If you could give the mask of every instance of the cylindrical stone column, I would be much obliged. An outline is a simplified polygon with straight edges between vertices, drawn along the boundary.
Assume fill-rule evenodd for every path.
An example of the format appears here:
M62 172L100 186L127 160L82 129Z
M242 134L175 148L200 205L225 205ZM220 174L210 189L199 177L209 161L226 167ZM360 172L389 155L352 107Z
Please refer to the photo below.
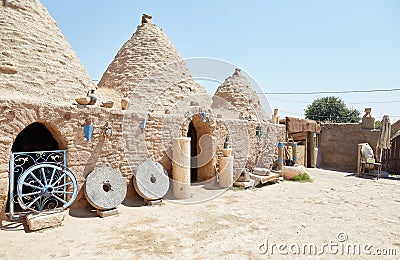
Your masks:
M278 170L283 170L283 164L284 160L283 153L284 144L280 142L278 144Z
M293 146L293 158L294 164L298 164L298 160L297 149L297 143L294 143Z
M190 175L191 177L190 166L191 149L190 144L191 138L183 137L181 138L174 138L172 141L172 149L173 153L172 156L172 174L173 182L172 186L173 194L176 199L190 199L190 186L191 182Z
M316 167L317 161L318 148L317 147L316 132L310 134L310 142L311 150L310 148L311 154L311 159L310 166L314 168Z
M232 186L233 182L233 163L234 159L233 156L228 156L230 157L220 157L219 160L219 167L220 171L219 176L219 186L223 188L226 188Z

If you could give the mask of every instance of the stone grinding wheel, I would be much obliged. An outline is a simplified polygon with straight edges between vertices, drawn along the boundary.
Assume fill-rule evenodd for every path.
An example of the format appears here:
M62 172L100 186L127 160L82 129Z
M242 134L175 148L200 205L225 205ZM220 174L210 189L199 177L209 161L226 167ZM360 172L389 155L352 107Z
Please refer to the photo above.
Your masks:
M135 176L133 178L133 182L135 189L139 195L143 198L147 200L155 200L160 199L165 196L168 191L169 187L169 179L168 175L161 164L150 160L149 160L140 164L137 169Z
M127 192L127 187L125 178L122 176L118 170L108 167L103 167L96 169L88 175L85 185L85 195L90 204L97 209L104 210L111 209L116 207L121 204L125 197Z

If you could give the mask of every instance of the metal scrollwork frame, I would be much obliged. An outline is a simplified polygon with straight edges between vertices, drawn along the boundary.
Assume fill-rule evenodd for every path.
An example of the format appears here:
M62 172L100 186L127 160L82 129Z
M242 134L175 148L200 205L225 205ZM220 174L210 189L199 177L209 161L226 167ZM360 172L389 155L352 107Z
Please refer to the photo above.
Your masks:
M10 219L15 219L23 216L32 211L40 211L54 209L70 205L75 198L77 189L75 177L69 173L66 167L66 160L67 150L55 150L53 151L27 152L19 152L11 153L10 160L9 197L9 213ZM72 184L72 191L71 189L70 184Z

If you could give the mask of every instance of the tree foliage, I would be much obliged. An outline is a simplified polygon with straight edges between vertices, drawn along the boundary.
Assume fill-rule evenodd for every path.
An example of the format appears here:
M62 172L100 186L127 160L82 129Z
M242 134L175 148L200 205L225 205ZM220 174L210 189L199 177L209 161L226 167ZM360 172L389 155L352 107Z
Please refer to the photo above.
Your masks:
M346 123L350 122L354 123L360 121L360 112L356 109L351 108L349 109L343 101L337 97L323 97L314 100L305 110L305 114L306 118L319 121L325 122L342 123Z

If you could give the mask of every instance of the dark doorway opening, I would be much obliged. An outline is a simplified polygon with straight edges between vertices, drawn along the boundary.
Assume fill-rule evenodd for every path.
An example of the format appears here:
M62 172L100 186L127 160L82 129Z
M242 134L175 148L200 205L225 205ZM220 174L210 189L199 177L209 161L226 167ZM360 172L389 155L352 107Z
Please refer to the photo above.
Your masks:
M24 152L45 151L58 150L59 148L57 141L55 140L53 136L47 128L41 123L36 122L31 124L24 129L18 134L14 143L12 147L12 152Z
M12 200L14 212L21 212L24 210L18 205L16 193L19 177L28 169L32 166L42 163L63 163L65 155L63 152L56 151L60 149L60 148L58 143L46 126L40 123L36 122L29 125L18 134L13 144L11 151L12 151L10 165L10 174L13 170L13 188L13 198L8 197L6 212L10 213L10 200Z
M197 165L196 156L198 155L197 146L197 132L193 122L190 122L187 134L188 135L186 136L191 138L191 144L190 142L191 148L191 182L197 182L198 178Z

